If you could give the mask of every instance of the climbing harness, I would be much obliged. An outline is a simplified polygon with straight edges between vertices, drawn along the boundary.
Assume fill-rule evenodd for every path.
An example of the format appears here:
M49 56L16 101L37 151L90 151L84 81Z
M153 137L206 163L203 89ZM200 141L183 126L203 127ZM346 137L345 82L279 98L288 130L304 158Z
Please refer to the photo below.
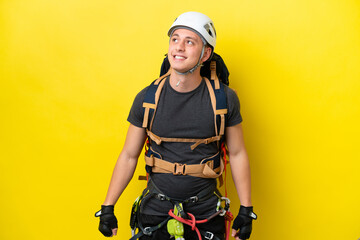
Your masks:
M148 185L140 196L135 201L132 208L130 220L130 225L132 232L132 238L129 240L134 240L139 238L144 235L150 236L155 231L164 226L172 218L181 223L191 226L192 230L197 232L199 240L202 240L201 235L205 236L205 239L218 239L213 233L200 231L196 226L196 224L204 223L219 215L225 217L225 220L231 221L233 219L226 218L226 216L232 216L229 211L230 201L227 197L222 197L215 185L210 186L201 191L196 195L183 200L169 197L161 191L158 188L154 183L151 178L149 178ZM140 209L147 203L145 202L153 197L161 201L168 201L174 205L174 209L169 210L169 215L165 220L153 227L144 227L141 222L140 217ZM183 204L196 203L205 201L215 195L218 197L218 202L216 212L208 218L200 220L196 220L194 215L188 212L185 212L183 208ZM181 228L178 222L172 221L171 232L175 234L175 230L174 227ZM229 231L227 231L225 235L229 236ZM224 206L220 206L222 202L224 202ZM136 233L136 229L140 230Z

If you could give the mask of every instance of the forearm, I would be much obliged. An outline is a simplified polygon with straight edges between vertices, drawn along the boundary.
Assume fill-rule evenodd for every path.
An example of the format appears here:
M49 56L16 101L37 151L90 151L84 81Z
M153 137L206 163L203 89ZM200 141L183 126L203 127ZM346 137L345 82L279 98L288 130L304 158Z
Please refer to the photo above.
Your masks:
M229 159L230 157L230 162L233 179L241 205L246 206L252 206L251 197L251 180L250 167L248 158L247 154L245 150L242 151L237 153L238 154L232 155L230 154Z
M122 152L120 155L114 168L110 184L108 190L106 198L103 204L104 205L115 205L118 199L121 195L132 178L133 175L136 168L137 162L137 158L135 159Z
M114 169L111 180L108 190L106 198L103 205L114 205L132 178L136 168L137 162L145 141L146 137L145 130L130 124L127 134L126 140L123 148L120 154Z

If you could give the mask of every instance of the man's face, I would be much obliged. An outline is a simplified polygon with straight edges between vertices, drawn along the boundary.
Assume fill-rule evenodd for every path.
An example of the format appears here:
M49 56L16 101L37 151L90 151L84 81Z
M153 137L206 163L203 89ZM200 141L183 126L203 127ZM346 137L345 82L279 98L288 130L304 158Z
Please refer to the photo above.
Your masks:
M197 34L190 30L186 29L176 29L173 33L170 39L168 54L168 57L171 67L177 71L181 72L185 72L191 69L197 64L201 54L203 43L201 39ZM203 60L204 62L207 58L208 48L207 47L204 55Z

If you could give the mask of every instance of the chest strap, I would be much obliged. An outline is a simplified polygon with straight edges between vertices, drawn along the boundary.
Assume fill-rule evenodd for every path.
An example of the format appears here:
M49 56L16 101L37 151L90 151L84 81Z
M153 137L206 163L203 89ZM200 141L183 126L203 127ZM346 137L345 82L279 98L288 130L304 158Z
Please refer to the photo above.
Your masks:
M204 178L215 178L220 177L224 169L224 164L222 159L220 159L220 166L214 169L213 168L214 164L213 160L198 164L188 164L172 163L168 161L158 158L153 155L149 156L151 157L145 156L146 165L152 167L152 172L157 173L172 173L175 175L187 175Z
M178 138L172 138L160 137L148 130L146 130L147 134L150 138L153 141L158 145L159 145L163 142L189 142L189 143L193 142L195 144L191 145L191 150L194 150L198 145L203 144L208 144L212 142L219 141L221 140L221 136L216 136L203 139L196 139Z

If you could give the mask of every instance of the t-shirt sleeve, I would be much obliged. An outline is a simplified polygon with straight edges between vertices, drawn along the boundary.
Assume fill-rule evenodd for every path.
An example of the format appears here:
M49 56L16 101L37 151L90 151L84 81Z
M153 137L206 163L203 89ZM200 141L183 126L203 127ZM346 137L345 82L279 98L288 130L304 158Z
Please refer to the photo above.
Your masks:
M226 88L227 92L227 98L228 112L227 116L226 127L229 127L234 126L242 122L243 119L242 118L240 111L240 102L237 95L235 91L228 87Z
M129 113L127 120L129 122L135 126L138 127L142 127L143 121L143 103L146 92L148 87L139 92L135 98Z

